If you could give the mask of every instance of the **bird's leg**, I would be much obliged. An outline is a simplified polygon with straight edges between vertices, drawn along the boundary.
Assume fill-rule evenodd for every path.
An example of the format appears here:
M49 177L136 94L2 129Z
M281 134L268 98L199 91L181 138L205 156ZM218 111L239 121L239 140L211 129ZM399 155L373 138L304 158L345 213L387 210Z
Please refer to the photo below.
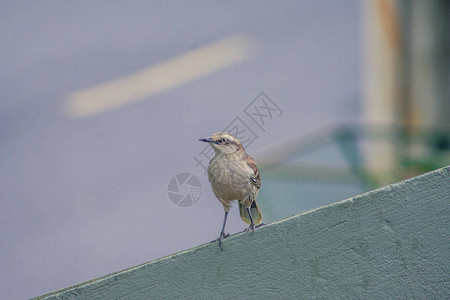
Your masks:
M251 223L251 225L245 230L246 232L251 230L253 233L255 229L255 226L252 215L251 216L250 208L247 207L246 209L250 217Z
M229 234L226 234L224 233L226 221L227 219L228 211L225 211L225 213L223 223L222 229L220 234L218 238L212 241L211 243L217 242L217 241L219 242L219 246L222 251L223 251L223 248L222 243L223 239L229 237Z

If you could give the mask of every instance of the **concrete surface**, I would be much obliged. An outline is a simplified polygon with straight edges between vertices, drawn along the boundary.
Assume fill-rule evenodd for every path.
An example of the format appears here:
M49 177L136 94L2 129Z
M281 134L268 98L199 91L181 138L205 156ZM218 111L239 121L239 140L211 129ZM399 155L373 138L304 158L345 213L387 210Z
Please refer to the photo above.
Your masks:
M210 299L215 298L268 298L375 299L425 299L450 298L449 279L450 264L448 258L450 251L449 224L450 214L448 202L450 189L449 166L445 168L339 202L287 218L261 228L252 233L237 234L224 241L224 252L220 251L217 244L207 244L110 275L45 295L37 299L133 299L172 298Z

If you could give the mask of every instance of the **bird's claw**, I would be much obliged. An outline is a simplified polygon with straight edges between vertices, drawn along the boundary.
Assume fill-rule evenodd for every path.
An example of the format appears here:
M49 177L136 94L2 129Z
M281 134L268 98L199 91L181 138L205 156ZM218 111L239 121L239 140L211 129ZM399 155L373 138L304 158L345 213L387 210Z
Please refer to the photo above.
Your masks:
M221 233L219 237L216 239L210 242L211 243L219 242L219 246L221 250L222 251L223 251L223 247L222 243L223 239L227 238L231 235L229 234L227 234Z
M244 230L244 232L252 231L253 233L255 230L255 225L253 224L249 226L249 227Z
M266 224L262 223L260 224L255 226L254 224L250 225L249 227L244 230L244 232L252 231L253 233L255 230L255 229L259 228L265 225Z

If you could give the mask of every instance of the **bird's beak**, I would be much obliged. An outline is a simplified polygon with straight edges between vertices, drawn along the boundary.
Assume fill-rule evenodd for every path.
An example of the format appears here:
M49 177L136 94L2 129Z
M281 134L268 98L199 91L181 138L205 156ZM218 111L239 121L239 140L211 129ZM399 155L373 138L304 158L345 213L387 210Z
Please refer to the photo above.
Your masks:
M214 141L210 138L201 138L203 139L199 139L199 141L210 143L215 143L215 141Z

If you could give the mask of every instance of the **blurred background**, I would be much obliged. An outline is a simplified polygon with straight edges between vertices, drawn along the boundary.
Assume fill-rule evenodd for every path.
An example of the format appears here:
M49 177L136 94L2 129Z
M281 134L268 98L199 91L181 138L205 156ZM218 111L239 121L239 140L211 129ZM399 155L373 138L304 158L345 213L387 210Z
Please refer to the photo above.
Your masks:
M340 200L447 165L450 160L450 56L450 1L334 1L245 1L240 2L208 1L3 1L0 5L0 78L0 296L5 299L20 299L36 296L184 250L211 241L219 235L224 210L213 194L203 170L211 154L198 139L226 129L239 135L248 153L255 158L262 175L262 187L258 198L266 223ZM236 233L246 228L234 207L228 220L227 232Z

